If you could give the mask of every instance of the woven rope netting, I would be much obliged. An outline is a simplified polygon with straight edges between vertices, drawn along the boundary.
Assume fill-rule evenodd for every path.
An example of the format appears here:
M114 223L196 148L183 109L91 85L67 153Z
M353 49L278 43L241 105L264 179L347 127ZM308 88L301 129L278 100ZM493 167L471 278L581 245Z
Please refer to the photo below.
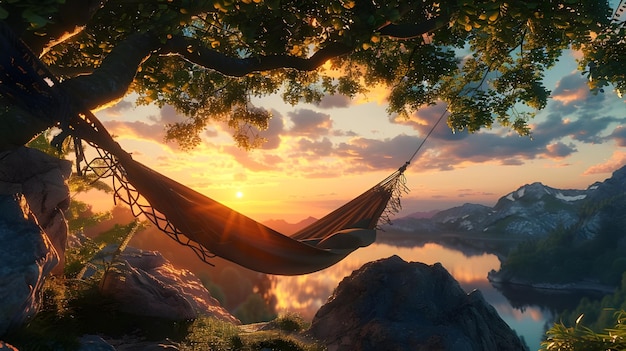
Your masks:
M135 217L139 217L143 215L161 231L180 244L189 247L200 259L206 263L211 264L210 259L216 256L203 246L187 237L181 232L168 220L166 216L153 208L149 203L135 188L127 179L125 170L118 161L115 156L91 143L88 144L98 153L98 156L92 159L85 167L85 171L90 171L97 175L98 179L111 179L114 195L113 194L115 204L120 202L128 206Z

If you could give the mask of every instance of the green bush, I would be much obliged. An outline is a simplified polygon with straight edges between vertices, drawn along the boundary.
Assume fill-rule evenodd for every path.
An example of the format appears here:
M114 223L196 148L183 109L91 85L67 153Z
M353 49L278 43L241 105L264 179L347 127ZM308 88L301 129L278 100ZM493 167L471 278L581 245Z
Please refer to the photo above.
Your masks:
M626 311L622 310L616 314L616 324L611 328L607 328L601 332L596 332L581 323L583 315L580 316L573 327L568 327L561 323L556 323L546 332L547 338L541 345L541 350L552 351L550 350L567 351L620 351L626 349Z

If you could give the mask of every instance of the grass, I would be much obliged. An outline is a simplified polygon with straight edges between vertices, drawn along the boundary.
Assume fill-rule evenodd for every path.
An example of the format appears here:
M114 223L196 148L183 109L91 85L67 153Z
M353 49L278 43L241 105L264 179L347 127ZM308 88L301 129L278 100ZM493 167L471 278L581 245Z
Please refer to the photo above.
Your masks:
M267 323L263 330L248 332L232 324L211 318L203 318L195 320L189 327L189 332L180 345L180 351L228 350L239 351L254 351L266 348L275 351L323 351L324 347L300 333L307 328L307 324L299 315L287 314Z

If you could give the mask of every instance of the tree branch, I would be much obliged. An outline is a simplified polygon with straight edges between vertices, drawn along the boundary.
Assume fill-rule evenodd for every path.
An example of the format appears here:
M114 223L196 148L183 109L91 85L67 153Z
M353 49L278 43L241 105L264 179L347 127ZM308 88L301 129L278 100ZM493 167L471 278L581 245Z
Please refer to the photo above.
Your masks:
M175 36L164 46L160 53L164 55L178 55L191 62L210 69L213 69L225 75L231 76L240 77L253 72L264 71L280 68L291 68L304 71L311 71L321 66L329 59L350 53L354 49L342 43L332 43L318 51L309 58L303 58L286 55L273 55L244 58L234 58L208 48L201 42L192 38L181 36Z
M153 51L157 49L161 43L151 33L134 33L116 45L114 49L109 53L98 68L94 70L92 74L80 76L67 80L61 83L62 88L70 92L74 98L79 100L79 106L92 109L119 99L125 95L136 74L138 68L144 60L148 58Z

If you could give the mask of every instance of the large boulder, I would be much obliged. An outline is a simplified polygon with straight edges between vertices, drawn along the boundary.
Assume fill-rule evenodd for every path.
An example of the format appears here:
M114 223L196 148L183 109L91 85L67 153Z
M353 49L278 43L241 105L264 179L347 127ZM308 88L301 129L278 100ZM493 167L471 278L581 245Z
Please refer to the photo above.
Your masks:
M101 284L101 291L104 295L112 298L119 303L120 309L125 312L137 315L157 317L173 320L183 320L192 319L202 316L211 316L235 324L241 324L241 322L220 305L219 301L212 297L199 279L190 271L176 268L158 252L127 248L106 272Z
M10 184L12 194L22 194L27 202L30 210L39 225L47 235L59 256L59 263L53 273L58 274L63 274L64 261L68 229L63 212L69 207L70 198L69 191L66 181L71 173L71 162L56 158L36 149L25 147L17 147L17 148L0 153L0 182L5 183L5 191Z
M0 241L3 245L0 245L0 336L8 330L21 325L37 313L41 304L41 292L45 277L59 262L58 256L50 241L33 217L24 197L15 192L15 185L0 182Z
M430 350L489 351L526 350L526 347L516 334L499 316L494 308L486 302L479 290L467 294L441 264L428 265L415 262L408 263L397 256L369 263L354 272L340 283L326 304L322 306L313 319L309 332L326 345L329 351L404 350Z

